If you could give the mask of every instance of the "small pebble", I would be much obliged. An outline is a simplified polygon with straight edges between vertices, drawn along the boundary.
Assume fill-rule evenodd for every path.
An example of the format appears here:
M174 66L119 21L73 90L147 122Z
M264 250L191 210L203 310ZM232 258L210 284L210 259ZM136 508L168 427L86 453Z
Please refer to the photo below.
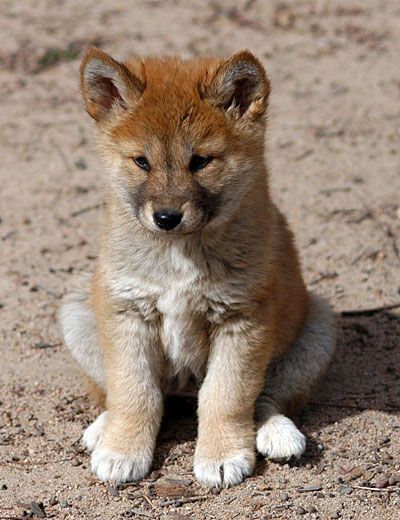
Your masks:
M299 492L317 492L322 490L322 487L317 485L312 485L310 486L305 486L301 488L298 489Z
M289 495L287 493L283 492L279 495L281 501L288 501L289 499Z
M33 516L40 518L46 518L46 513L44 509L43 503L39 503L34 501L29 504Z
M338 519L340 518L340 514L339 511L337 511L333 513L330 517L332 519Z
M383 453L382 454L382 459L383 461L388 463L388 462L390 463L393 459L393 458L389 453L385 452Z
M341 486L338 488L338 492L341 494L347 495L352 494L353 490L353 488L346 486Z
M389 484L390 486L395 485L400 482L400 474L396 475L391 475L389 478Z
M310 513L317 513L317 508L316 510L315 506L312 505L307 507L307 512Z
M71 460L71 465L77 467L75 466L80 466L81 464L81 462L76 458L75 458Z
M1 490L7 490L8 489L6 484L2 484L1 486Z
M306 510L302 507L301 506L297 506L295 510L297 514L302 515L306 514Z
M321 462L316 468L315 467L314 474L318 475L322 473L324 470L326 465L325 462Z
M376 487L382 489L386 488L389 484L389 479L385 477L380 479L376 482Z
M119 497L120 496L119 492L117 488L113 486L107 486L107 489L110 495L115 497Z
M83 170L87 169L87 164L84 158L80 157L82 158L77 159L74 164L77 169Z
M162 473L160 471L156 470L149 475L148 480L151 482L153 482L159 479L162 475Z
M55 495L54 495L50 497L49 501L49 505L51 506L55 506L58 502L58 501Z
M61 500L63 501L60 501L60 507L63 508L67 508L69 507L69 503L65 500Z
M376 471L370 470L366 472L365 472L363 476L364 476L364 480L368 482L369 481L375 476L375 472Z

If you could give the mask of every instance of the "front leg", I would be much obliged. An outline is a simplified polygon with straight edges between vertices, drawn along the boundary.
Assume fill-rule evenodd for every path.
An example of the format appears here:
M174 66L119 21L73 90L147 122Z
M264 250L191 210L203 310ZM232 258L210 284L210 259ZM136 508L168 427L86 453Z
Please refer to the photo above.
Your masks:
M199 431L194 462L194 472L199 481L207 486L226 487L240 483L244 478L252 473L255 461L254 405L263 385L265 370L272 353L267 341L267 332L266 327L247 319L239 319L234 322L220 326L212 333L210 355L207 373L199 394L198 414L199 418Z
M163 361L158 329L155 323L146 321L137 313L131 311L123 312L114 310L112 314L102 318L102 322L99 326L105 362L107 389L107 410L86 431L84 441L89 448L93 449L91 461L92 470L102 481L112 481L117 483L142 479L151 467L156 438L159 429L163 407L163 399L161 387L161 370Z

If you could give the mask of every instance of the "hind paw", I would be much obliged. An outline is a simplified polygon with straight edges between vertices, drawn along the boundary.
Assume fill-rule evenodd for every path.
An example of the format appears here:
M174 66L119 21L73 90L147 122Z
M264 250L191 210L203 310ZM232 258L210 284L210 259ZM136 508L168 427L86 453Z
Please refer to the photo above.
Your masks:
M272 460L288 460L293 457L298 458L304 453L306 446L306 438L299 430L291 419L282 415L274 415L258 429L257 436L257 450L263 455Z
M96 419L85 431L82 438L82 442L85 447L90 451L94 451L100 444L104 428L105 423L107 418L107 412L105 411L99 415Z

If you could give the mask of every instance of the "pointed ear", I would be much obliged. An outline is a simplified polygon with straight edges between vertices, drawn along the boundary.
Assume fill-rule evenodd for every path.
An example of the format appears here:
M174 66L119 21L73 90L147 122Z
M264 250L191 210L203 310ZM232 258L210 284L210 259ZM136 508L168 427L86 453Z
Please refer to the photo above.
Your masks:
M80 70L81 74L81 88L87 111L91 117L97 121L103 120L116 110L125 110L137 102L145 87L144 82L130 72L126 66L118 62L102 51L94 47L89 47L84 56L82 61Z
M220 65L211 81L206 88L205 96L214 104L236 118L245 118L251 120L255 120L265 113L268 103L268 98L270 90L270 84L263 67L259 61L248 51L240 51Z

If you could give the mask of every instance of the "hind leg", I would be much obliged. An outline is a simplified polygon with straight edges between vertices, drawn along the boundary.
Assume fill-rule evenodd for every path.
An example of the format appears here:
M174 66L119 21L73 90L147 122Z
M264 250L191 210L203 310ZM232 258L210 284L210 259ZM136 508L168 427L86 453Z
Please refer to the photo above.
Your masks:
M298 412L308 399L312 390L327 367L333 355L335 342L334 333L333 315L329 304L322 298L315 296L311 296L309 315L301 333L285 355L271 364L268 368L266 374L266 384L257 401L256 406L257 436L257 448L260 453L271 459L283 459L287 460L293 457L299 457L304 453L306 445L306 438L299 430L295 424L286 414L292 414Z
M96 320L95 315L89 304L89 292L90 276L82 276L76 289L67 296L63 303L60 313L60 323L63 333L65 342L72 355L79 365L82 378L91 396L99 406L104 407L105 399L105 376L102 351L100 347ZM91 451L99 444L105 422L107 412L103 412L85 431L82 440L87 449Z
M59 318L64 337L65 342L75 360L77 361L92 390L105 390L105 374L103 360L103 356L100 345L95 314L91 308L89 302L90 295L89 290L90 276L82 276L78 283L77 288L66 297L64 301L61 309Z

